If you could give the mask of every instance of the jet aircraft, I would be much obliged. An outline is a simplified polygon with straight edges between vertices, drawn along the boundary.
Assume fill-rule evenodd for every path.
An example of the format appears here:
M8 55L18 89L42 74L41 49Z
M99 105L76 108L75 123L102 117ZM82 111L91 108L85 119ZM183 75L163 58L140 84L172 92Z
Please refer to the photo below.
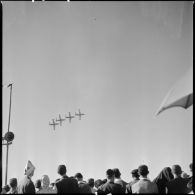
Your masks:
M59 114L59 119L57 119L55 120L60 122L60 126L62 126L62 122L65 121L65 117L64 119L60 117L62 116Z
M69 122L71 122L71 119L75 117L70 115L72 114L69 112L69 116L65 117L68 118L69 118Z
M86 114L80 112L80 108L78 112L79 113L75 113L75 116L79 116L79 120L81 120L81 116Z
M49 125L53 125L54 130L55 130L55 126L58 125L59 125L59 123L55 123L54 119L52 119L53 123L49 123Z

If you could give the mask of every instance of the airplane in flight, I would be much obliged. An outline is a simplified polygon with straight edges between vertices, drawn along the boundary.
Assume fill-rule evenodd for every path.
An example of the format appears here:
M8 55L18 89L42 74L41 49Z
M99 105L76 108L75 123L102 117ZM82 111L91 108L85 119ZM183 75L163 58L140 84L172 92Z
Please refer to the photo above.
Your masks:
M62 122L65 121L65 117L64 119L60 117L62 116L59 114L59 119L57 119L55 120L60 122L60 126L62 126Z
M71 119L75 117L70 115L72 114L69 112L69 116L65 117L68 118L69 118L69 122L71 122Z
M78 112L79 113L75 113L75 116L79 116L79 120L81 120L81 116L86 114L80 112L80 108Z
M58 125L59 125L59 123L55 123L54 119L52 119L53 123L49 123L49 125L53 125L54 130L55 130L55 126Z

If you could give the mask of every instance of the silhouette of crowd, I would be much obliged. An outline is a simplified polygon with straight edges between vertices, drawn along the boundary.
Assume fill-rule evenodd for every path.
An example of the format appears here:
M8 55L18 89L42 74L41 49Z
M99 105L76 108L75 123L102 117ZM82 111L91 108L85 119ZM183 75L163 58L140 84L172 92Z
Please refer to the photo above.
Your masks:
M67 176L67 170L65 165L59 165L57 171L61 178L56 179L55 182L50 182L49 175L44 175L33 183L31 179L34 174L35 166L29 160L25 168L24 178L18 183L17 178L11 178L9 181L9 185L4 186L2 189L1 194L36 194L50 194L73 193L79 193L102 194L107 194L124 193L128 194L139 193L173 194L193 194L193 176L188 175L183 171L179 165L174 165L170 168L171 167L165 167L152 181L148 177L149 171L147 165L140 165L138 168L131 171L131 175L132 179L130 182L126 182L121 178L121 174L118 168L108 169L105 173L106 179L100 179L94 180L94 178L90 178L86 181L83 180L83 176L81 173L77 173L73 176ZM192 162L189 166L191 172L193 175L193 165Z

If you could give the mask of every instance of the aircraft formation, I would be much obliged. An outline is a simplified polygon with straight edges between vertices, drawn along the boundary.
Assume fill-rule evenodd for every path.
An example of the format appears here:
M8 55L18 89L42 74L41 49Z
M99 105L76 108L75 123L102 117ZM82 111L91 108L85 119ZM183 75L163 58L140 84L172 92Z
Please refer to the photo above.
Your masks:
M66 120L67 119L69 119L69 122L70 124L72 119L77 117L77 115L80 121L81 119L81 117L86 114L82 113L81 112L79 108L78 112L75 112L75 115L71 115L70 111L69 113L68 111L68 116L65 115L65 119L64 117L63 119L59 113L59 118L56 118L56 120L54 119L52 119L52 123L49 122L49 125L53 126L54 131L56 129L54 128L58 125L62 126L62 122Z

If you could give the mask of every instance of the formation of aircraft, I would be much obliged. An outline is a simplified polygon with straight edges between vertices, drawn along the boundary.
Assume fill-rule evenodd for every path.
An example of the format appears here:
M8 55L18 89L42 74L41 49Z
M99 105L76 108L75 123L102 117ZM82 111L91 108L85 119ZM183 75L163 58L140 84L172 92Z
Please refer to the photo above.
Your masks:
M79 108L78 112L75 112L75 116L71 115L71 112L68 112L68 116L65 115L65 118L62 118L60 114L59 115L58 119L57 117L56 120L52 119L52 123L49 122L49 125L52 125L54 130L56 129L54 128L58 125L62 126L62 122L66 120L66 118L69 119L69 123L71 123L71 120L77 116L79 117L79 120L81 120L81 117L86 114L82 113L81 112Z

